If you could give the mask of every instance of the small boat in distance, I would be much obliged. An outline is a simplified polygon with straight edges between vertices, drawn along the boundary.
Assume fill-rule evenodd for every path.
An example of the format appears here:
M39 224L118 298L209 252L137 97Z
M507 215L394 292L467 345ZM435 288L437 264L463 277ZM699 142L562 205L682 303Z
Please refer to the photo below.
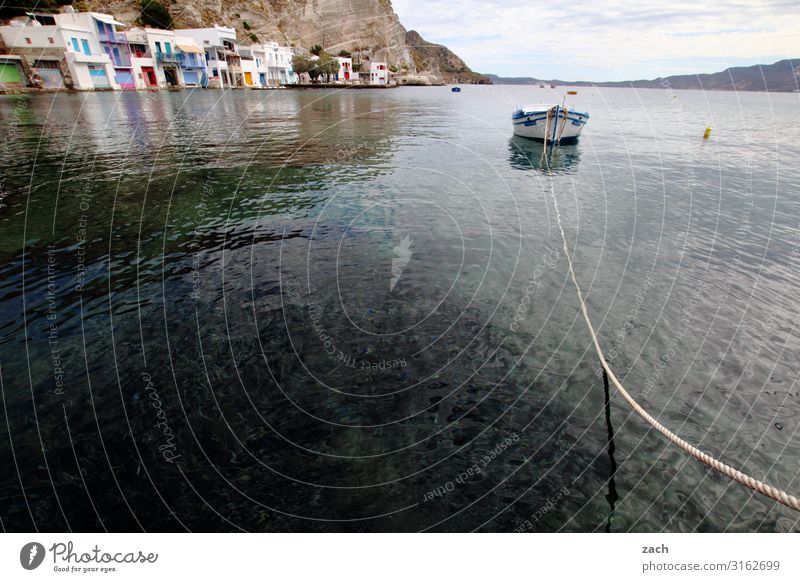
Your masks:
M545 88L545 85L544 84L540 84L539 87L540 88Z
M569 90L571 91L567 91L567 95L577 95L577 91L573 90Z
M556 84L555 83L551 83L550 86L551 89L555 89L556 88Z
M451 91L454 93L458 93L461 92L461 88L456 86L457 87L452 87Z
M515 111L512 115L513 130L515 135L550 143L557 143L568 142L576 140L589 119L589 113L573 111L562 105L537 104L523 107Z

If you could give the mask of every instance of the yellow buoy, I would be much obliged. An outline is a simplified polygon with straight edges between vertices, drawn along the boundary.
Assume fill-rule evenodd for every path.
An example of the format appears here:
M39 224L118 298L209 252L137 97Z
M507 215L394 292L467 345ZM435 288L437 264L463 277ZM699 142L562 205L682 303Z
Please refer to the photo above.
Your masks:
M709 139L712 129L711 127L706 127L705 130L703 138L705 139Z

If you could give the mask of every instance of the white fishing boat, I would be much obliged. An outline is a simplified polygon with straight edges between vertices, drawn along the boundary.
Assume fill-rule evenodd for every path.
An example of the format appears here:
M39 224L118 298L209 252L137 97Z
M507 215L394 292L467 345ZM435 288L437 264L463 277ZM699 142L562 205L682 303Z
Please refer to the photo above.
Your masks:
M515 111L512 116L514 135L554 143L567 142L576 140L589 119L589 113L574 111L562 105L538 104L523 107Z

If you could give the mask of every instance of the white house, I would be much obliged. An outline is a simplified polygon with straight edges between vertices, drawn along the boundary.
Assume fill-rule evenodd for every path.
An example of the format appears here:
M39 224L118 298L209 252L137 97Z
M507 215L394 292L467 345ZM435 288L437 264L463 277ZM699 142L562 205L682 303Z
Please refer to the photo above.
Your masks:
M374 61L370 63L370 84L375 85L384 85L388 83L388 70L385 62Z
M0 27L0 35L11 56L16 56L24 74L34 78L46 88L56 89L66 87L81 90L106 89L120 89L112 58L103 48L98 37L97 30L88 19L82 22L64 18L68 14L44 14L30 13L27 18L13 20L10 25ZM109 15L97 15L113 20ZM7 65L15 64L8 58Z
M170 30L146 28L142 29L136 28L126 32L131 54L131 61L136 89L168 87L200 86L206 70L205 65L204 50L190 37L183 37Z
M204 87L208 86L208 72L204 49L192 38L187 36L180 36L180 31L176 31L175 38L176 46L178 50L180 61L180 67L183 85L189 87Z
M238 49L235 29L216 25L212 27L192 29L181 29L174 31L179 35L192 38L197 44L203 48L206 64L208 71L210 87L241 87L245 85L241 59Z
M128 40L131 53L131 63L134 82L137 89L156 88L165 86L166 82L162 72L161 76L157 73L158 67L145 29L133 29L126 31L125 35Z
M274 50L275 58L275 72L280 85L292 84L296 84L298 81L292 66L292 58L296 52L291 47L279 46Z
M72 26L87 30L92 31L98 41L101 52L109 56L114 70L113 77L109 79L109 83L113 88L116 84L123 89L135 89L135 85L130 58L129 44L126 37L120 29L127 25L117 21L111 15L94 12L76 12L69 5L63 13L50 15L60 26ZM96 88L103 81L103 72L99 70L96 63L92 63L89 68Z
M157 78L161 87L179 87L183 86L182 77L180 70L180 60L177 49L174 31L168 30L146 28L145 31L149 47L155 61Z
M268 69L267 58L268 48L263 44L254 44L247 46L240 46L239 51L242 58L242 65L246 85L250 80L249 85L255 87L268 87ZM248 62L249 58L253 61Z
M352 59L348 57L336 57L339 64L339 70L336 76L336 80L341 83L348 83L357 79L357 73L353 73L352 63Z
M260 85L256 63L256 58L253 51L253 45L248 46L243 46L239 47L240 60L244 87L259 87ZM256 47L256 55L259 51Z

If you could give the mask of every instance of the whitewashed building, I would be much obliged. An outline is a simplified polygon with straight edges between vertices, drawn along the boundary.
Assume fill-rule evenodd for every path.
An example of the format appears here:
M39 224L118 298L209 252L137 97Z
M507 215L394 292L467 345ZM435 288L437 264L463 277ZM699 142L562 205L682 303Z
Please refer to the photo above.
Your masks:
M170 87L201 86L206 72L204 51L191 37L181 36L174 31L148 28L132 29L126 32L131 52L131 62L137 89Z
M191 37L197 44L203 48L208 74L208 87L241 87L245 86L241 57L239 53L235 29L216 25L212 27L192 29L180 29L175 32L182 36Z
M286 78L282 80L282 84L294 84L298 83L297 75L293 69L292 63L292 59L296 51L291 47L282 47L284 46L278 48L280 66L282 71Z
M292 61L293 51L289 48L280 46L275 41L266 43L240 47L239 51L242 57L242 63L246 85L256 87L277 87L295 82ZM252 64L247 62L252 58Z
M242 58L242 65L245 78L245 83L252 87L259 88L266 88L268 85L267 47L263 44L254 44L247 46L240 46L239 51ZM249 58L253 61L248 62Z
M183 85L187 87L208 87L208 72L204 49L192 37L186 36L182 36L179 29L175 34L175 41L179 56L180 62L180 68Z
M293 84L297 82L292 66L292 59L294 52L291 47L282 47L275 42L265 43L267 55L268 75L268 80L269 86L277 87L288 84Z
M156 65L156 72L160 86L174 88L183 86L182 77L180 70L180 60L177 49L175 38L175 32L170 30L154 29L147 28L145 30L149 46Z
M157 88L163 85L164 81L157 74L157 66L147 36L146 29L132 29L125 32L125 35L128 40L129 46L131 53L131 63L134 82L137 89Z
M370 84L375 85L384 85L388 83L388 68L385 62L375 61L370 63Z
M352 58L346 57L336 57L339 64L339 70L336 75L336 81L343 83L349 83L358 79L358 74L353 72Z
M79 14L45 14L31 13L25 18L14 19L8 26L0 26L0 36L9 53L4 61L5 66L18 66L24 75L23 84L29 84L32 79L43 87L48 89L71 88L79 90L110 89L119 89L121 85L117 81L117 74L112 56L106 51L98 36L97 29L94 25L94 17L113 22L112 16L96 13L83 13L87 17L82 19L71 18Z
M68 7L64 13L51 15L60 26L76 26L86 30L92 31L99 44L101 52L109 56L114 70L113 78L109 79L109 85L123 89L134 90L135 86L130 58L129 43L122 29L127 26L123 23L115 20L113 16L106 14L94 12L77 12ZM103 83L103 73L96 67L89 67L95 87Z
M252 55L244 54L240 52L242 74L243 76L243 86L251 88L255 86L260 86L257 81L258 77L255 60Z

